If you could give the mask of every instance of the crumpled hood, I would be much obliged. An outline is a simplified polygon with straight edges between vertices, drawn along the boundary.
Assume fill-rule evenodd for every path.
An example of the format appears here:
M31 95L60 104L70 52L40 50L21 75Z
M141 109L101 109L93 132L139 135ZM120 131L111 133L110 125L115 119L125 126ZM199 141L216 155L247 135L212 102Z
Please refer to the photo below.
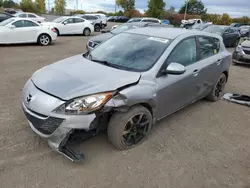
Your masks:
M33 74L31 78L33 82L37 87L46 92L62 99L67 100L78 97L86 95L95 93L115 90L123 86L134 83L138 81L140 77L140 73L121 70L110 67L94 62L90 61L86 59L81 55L78 55L68 58L47 66L37 71Z
M250 40L246 40L240 44L243 46L244 47L250 47Z
M89 41L91 41L95 42L100 43L107 40L115 35L111 34L112 33L105 33L91 38L90 39Z

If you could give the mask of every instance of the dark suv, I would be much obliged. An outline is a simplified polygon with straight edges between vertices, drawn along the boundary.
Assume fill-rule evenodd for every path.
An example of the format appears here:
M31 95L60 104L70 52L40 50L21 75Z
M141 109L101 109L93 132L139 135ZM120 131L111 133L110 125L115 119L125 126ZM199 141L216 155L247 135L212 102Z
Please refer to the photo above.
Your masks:
M102 21L100 17L92 15L76 15L79 16L91 22L92 22L92 23L94 26L94 28L96 32L100 32L102 28Z
M14 17L14 16L8 13L2 12L0 12L0 22L1 22L9 18Z

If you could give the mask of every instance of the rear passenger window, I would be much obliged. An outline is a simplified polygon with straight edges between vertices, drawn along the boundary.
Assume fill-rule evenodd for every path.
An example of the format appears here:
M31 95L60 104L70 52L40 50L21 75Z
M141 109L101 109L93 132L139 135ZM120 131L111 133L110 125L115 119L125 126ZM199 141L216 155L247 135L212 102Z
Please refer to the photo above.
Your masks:
M214 38L206 37L199 37L198 40L199 44L200 58L203 59L207 58L214 55L218 53L219 49L219 40Z

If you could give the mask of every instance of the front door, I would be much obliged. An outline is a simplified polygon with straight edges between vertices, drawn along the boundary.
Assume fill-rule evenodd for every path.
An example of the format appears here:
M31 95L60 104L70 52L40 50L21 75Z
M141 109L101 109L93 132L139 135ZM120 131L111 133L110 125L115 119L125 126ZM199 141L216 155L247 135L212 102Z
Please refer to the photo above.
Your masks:
M76 30L77 30L75 27L75 25L74 18L69 18L62 22L62 26L61 24L59 29L60 30L60 34L76 34Z
M37 41L37 34L39 27L40 26L35 23L27 20L20 20L13 23L11 24L15 26L15 28L10 29L10 31L8 35L8 37L11 41L11 43L18 43L29 42L33 42Z
M158 89L157 98L157 118L161 118L193 102L197 97L197 93L199 82L197 78L199 74L199 70L196 65L197 61L197 48L195 36L184 40L177 45L169 56L166 62L166 66L173 62L180 63L186 67L186 72L181 75L172 75L170 74L157 78Z

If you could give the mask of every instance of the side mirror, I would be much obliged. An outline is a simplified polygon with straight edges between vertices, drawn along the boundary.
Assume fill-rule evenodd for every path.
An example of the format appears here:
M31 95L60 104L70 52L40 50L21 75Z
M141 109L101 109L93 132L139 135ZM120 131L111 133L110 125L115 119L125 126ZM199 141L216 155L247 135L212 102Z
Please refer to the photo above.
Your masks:
M178 75L183 74L186 70L185 66L182 65L178 63L174 62L173 62L169 64L167 68L162 72L165 74L171 74Z
M66 22L61 23L65 25L68 23Z
M12 29L16 28L15 25L10 25L9 28Z

